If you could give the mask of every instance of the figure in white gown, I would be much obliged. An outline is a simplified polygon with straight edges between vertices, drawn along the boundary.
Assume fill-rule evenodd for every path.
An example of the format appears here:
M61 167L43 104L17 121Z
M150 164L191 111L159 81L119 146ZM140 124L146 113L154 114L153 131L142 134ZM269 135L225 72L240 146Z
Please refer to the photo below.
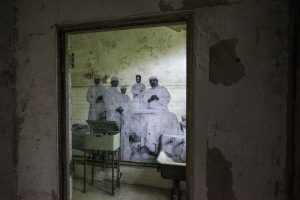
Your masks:
M130 101L130 97L126 94L127 87L125 86L121 86L121 95L122 93L121 97L122 95L122 100L121 100L123 107L126 107L129 102L130 104L131 99Z
M168 105L170 101L171 97L171 96L169 92L165 87L158 85L158 79L155 77L153 76L149 78L150 82L151 88L147 89L146 93L144 95L144 103L145 103L147 108L160 111L168 111Z
M105 106L107 113L107 120L110 121L116 121L118 124L120 128L122 126L121 122L122 104L122 95L118 88L119 80L117 77L112 77L111 82L111 87L107 89L104 100L105 102Z
M133 105L136 109L140 109L142 107L143 99L143 94L145 93L146 89L145 85L142 83L141 82L141 75L136 75L136 82L133 86L132 84L131 90L133 95L133 104L135 105Z
M174 113L169 112L168 107L171 97L169 91L164 87L158 85L158 78L152 75L149 79L151 87L145 92L144 97L144 105L146 105L146 110L148 110L149 114L144 116L144 120L146 125L144 134L142 136L142 142L145 146L150 155L157 155L158 153L159 137L163 134L181 134L180 128L177 117Z
M122 97L121 101L121 105L123 109L123 111L121 114L122 125L121 128L121 141L122 145L121 150L122 156L122 160L129 160L129 156L130 156L129 152L131 151L130 147L129 138L129 134L132 129L133 128L131 128L133 124L132 121L132 101L131 101L129 96L126 93L127 88L126 86L122 86L121 89L121 93L122 93L121 97Z
M88 120L96 120L100 119L101 115L101 113L105 111L105 108L104 99L106 91L105 87L101 86L100 83L100 76L98 75L96 75L94 79L94 86L91 86L88 90L86 95L86 99L90 105L89 108Z

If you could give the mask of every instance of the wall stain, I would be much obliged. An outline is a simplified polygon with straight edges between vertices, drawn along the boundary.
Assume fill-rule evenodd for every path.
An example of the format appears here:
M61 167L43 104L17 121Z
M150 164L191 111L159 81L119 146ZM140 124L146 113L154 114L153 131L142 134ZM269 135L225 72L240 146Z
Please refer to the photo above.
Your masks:
M280 184L279 181L276 181L274 187L274 196L277 197L279 193L279 188Z
M238 4L242 2L242 0L200 0L202 1L196 0L185 0L183 3L183 7L180 9L186 9L206 7L223 6L229 5Z
M39 151L40 147L41 140L42 139L38 138L36 140L35 138L35 142L34 145L37 151Z
M52 200L58 200L58 195L56 194L54 190L51 191Z
M280 166L281 162L281 159L279 153L278 153L276 157L276 166ZM277 140L278 138L278 149L280 149L281 145L281 140L282 140L281 136L278 136Z
M114 41L103 40L101 41L105 49L106 48L111 48L112 49L117 47L117 43Z
M22 125L24 122L24 117L17 117L17 115L15 115L15 119L16 125L14 127L14 148L15 146L14 151L14 166L16 167L18 165L19 157L19 151L18 153L19 147L19 133L20 133L22 129Z
M177 32L181 32L186 31L186 25L181 25L171 26L172 25L166 27Z
M22 105L20 107L22 112L25 113L25 111L26 111L29 100L28 96L26 99L25 97L25 99L21 101L20 105Z
M5 70L1 72L1 76L0 83L5 86L9 86L13 84L15 84L16 79L16 75L12 72L9 70Z
M153 47L150 46L146 44L140 48L140 50L145 51L153 51Z
M138 38L137 40L137 44L147 43L146 42L148 41L148 37L146 36L141 37L143 38Z
M207 157L206 164L207 176L206 180L207 192L207 199L210 200L237 200L232 188L233 186L233 181L231 167L232 169L232 164L228 161L225 158L221 151L217 148L209 148L207 145Z
M16 0L13 0L13 11L14 9L13 16L13 22L14 20L12 41L13 47L13 53L14 57L9 67L9 68L14 69L14 82L15 80L13 93L14 95L14 104L17 105L17 94L16 83L17 79L16 75L16 71L18 67L18 62L15 55L16 55L17 49L17 43L19 40L19 36L18 32L19 32L17 25L19 11L16 5ZM20 123L24 123L24 118L20 119L17 115L17 106L15 106L14 113L14 117L13 121L16 123L13 127L13 134L14 132L13 141L14 148L13 153L13 164L15 168L15 177L16 181L18 180L17 167L19 159L19 135Z
M45 9L45 3L43 2L39 10L40 11L44 11Z
M163 11L173 11L175 10L173 6L171 1L161 0L160 0L159 5L160 10Z
M226 86L228 86L238 82L244 75L245 77L245 71L244 67L241 62L241 61L236 52L235 47L238 42L238 38L231 38L229 39L225 39L210 47L210 52L209 75L209 81L214 84L218 84L220 83Z

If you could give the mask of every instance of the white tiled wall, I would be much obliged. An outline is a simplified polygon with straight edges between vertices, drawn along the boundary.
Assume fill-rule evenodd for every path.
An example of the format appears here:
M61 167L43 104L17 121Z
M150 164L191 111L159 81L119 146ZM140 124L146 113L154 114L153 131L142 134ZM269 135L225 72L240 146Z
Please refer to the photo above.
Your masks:
M88 87L72 87L71 96L71 105L72 113L71 120L72 124L77 123L87 124L86 123L87 118L88 120L88 115L89 105L87 101L86 100L86 93L88 89Z

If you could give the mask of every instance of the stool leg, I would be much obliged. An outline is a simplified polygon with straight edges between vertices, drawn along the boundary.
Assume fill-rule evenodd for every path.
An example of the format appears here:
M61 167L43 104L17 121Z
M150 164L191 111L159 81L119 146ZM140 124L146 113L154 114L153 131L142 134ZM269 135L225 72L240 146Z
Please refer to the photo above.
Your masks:
M115 153L113 150L112 155L112 194L114 197L114 157Z
M120 170L120 162L121 152L120 147L117 152L117 186L120 186L120 175L121 177Z
M83 193L87 192L86 191L86 163L85 150L84 153L84 180Z
M178 200L182 199L180 197L179 184L179 180L173 180L173 187L171 196L171 200Z
M92 168L91 172L92 170L91 174L92 178L91 176L91 185L93 185L94 181L94 163L95 155L93 150L92 152L92 158L91 163L92 161L91 165L92 163Z

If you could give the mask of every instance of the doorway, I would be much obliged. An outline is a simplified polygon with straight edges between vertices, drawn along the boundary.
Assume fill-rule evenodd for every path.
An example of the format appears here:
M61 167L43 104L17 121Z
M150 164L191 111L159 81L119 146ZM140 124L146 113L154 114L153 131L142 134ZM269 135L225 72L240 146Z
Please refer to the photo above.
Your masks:
M64 57L61 61L65 67L63 79L64 85L66 134L64 139L70 142L64 147L67 153L63 159L70 160L71 171L65 170L66 174L72 174L71 179L64 180L69 189L64 191L73 199L102 199L117 199L125 195L130 199L134 198L147 199L169 199L175 184L170 174L163 174L164 162L186 163L187 135L186 123L187 117L187 25L185 20L176 20L168 23L153 23L130 26L119 25L114 24L110 27L86 28L86 24L82 29L72 27L64 33ZM109 152L96 149L80 149L75 144L76 134L89 134L96 131L88 121L102 121L115 122L120 133L120 148L115 155ZM116 185L116 192L111 195L111 168L120 180L120 187ZM120 171L108 164L103 164L103 160L111 160L120 165ZM175 186L181 191L180 195L184 200L185 186L184 181ZM88 183L83 192L83 178ZM164 156L159 157L162 151Z

